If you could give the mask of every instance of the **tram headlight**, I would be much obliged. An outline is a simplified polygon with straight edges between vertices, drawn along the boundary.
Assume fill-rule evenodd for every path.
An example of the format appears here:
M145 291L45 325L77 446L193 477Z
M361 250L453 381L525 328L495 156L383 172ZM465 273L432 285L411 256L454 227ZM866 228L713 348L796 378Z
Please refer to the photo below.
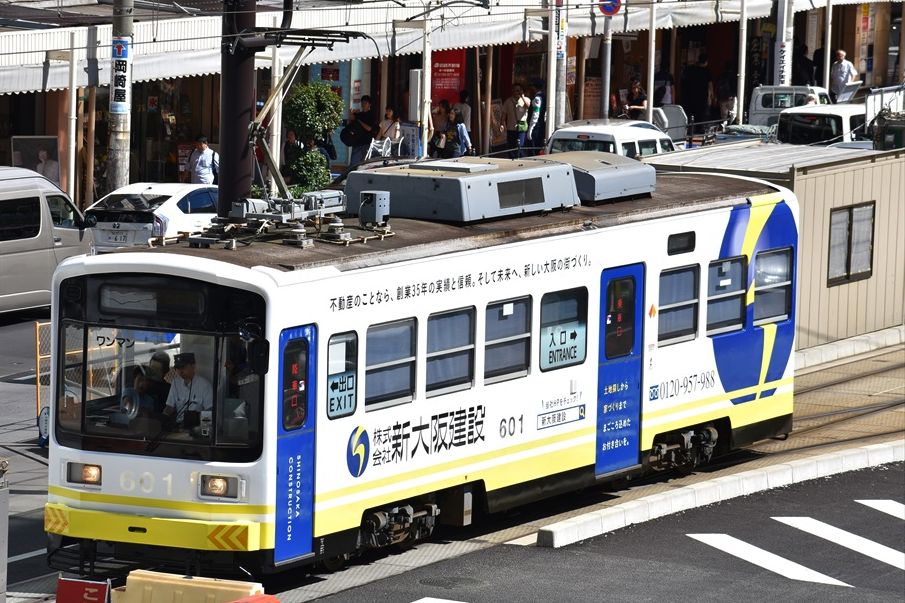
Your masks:
M222 498L238 498L239 482L237 477L232 477L209 475L201 475L201 495Z
M67 463L67 478L69 482L90 485L100 486L102 483L102 470L101 466L92 464L76 463Z

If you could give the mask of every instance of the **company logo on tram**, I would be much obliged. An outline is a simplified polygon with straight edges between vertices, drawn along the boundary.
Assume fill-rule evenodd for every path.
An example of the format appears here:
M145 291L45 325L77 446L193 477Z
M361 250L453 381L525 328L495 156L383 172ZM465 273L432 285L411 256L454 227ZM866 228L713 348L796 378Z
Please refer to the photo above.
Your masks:
M363 427L360 426L352 431L348 442L346 458L349 471L353 477L360 477L364 472L367 466L370 450L370 441L368 433Z

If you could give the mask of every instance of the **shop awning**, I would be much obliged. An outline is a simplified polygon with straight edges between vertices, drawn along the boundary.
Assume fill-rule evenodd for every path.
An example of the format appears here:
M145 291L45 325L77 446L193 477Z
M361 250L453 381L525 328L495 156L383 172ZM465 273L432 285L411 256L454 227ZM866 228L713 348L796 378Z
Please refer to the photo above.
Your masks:
M724 22L738 21L740 17L741 0L661 0L656 7L656 29L667 29ZM623 0L622 11L612 18L611 29L614 33L644 31L650 27L649 0ZM602 35L606 18L595 3L577 9L569 8L567 36L580 37ZM766 17L770 15L773 0L745 0L748 19Z

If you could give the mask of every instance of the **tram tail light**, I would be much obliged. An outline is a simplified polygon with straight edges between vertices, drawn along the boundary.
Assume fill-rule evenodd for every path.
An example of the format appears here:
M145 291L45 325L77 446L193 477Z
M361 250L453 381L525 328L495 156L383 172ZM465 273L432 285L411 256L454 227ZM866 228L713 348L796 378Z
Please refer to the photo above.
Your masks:
M67 480L72 483L77 483L98 486L102 484L102 469L99 465L79 463L70 463L67 463Z
M239 482L238 478L234 477L207 475L201 475L201 495L222 498L238 498Z

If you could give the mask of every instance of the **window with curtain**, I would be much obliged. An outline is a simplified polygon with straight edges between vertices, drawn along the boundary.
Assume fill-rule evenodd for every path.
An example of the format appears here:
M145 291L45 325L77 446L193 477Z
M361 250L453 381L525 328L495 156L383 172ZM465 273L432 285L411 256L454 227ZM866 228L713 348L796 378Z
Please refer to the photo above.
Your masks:
M659 283L659 301L658 344L662 346L695 339L697 330L698 298L698 289L699 267L694 266L672 269L661 272Z
M475 311L474 307L430 315L428 319L426 378L426 388L429 397L470 388L473 384L474 376L474 349Z
M493 383L527 375L530 366L531 320L531 297L523 297L489 304L486 309L485 320L485 368L484 373L485 383Z
M785 320L790 316L791 308L792 249L781 249L761 252L755 256L755 295L754 324L758 325Z
M414 318L371 326L367 331L365 409L372 410L410 401L414 398L415 379L416 323Z
M710 263L708 270L707 334L712 335L737 330L744 328L745 312L746 278L745 261L744 257L723 259Z
M863 204L831 210L830 221L828 276L828 287L868 278L872 275L872 262L875 202Z

